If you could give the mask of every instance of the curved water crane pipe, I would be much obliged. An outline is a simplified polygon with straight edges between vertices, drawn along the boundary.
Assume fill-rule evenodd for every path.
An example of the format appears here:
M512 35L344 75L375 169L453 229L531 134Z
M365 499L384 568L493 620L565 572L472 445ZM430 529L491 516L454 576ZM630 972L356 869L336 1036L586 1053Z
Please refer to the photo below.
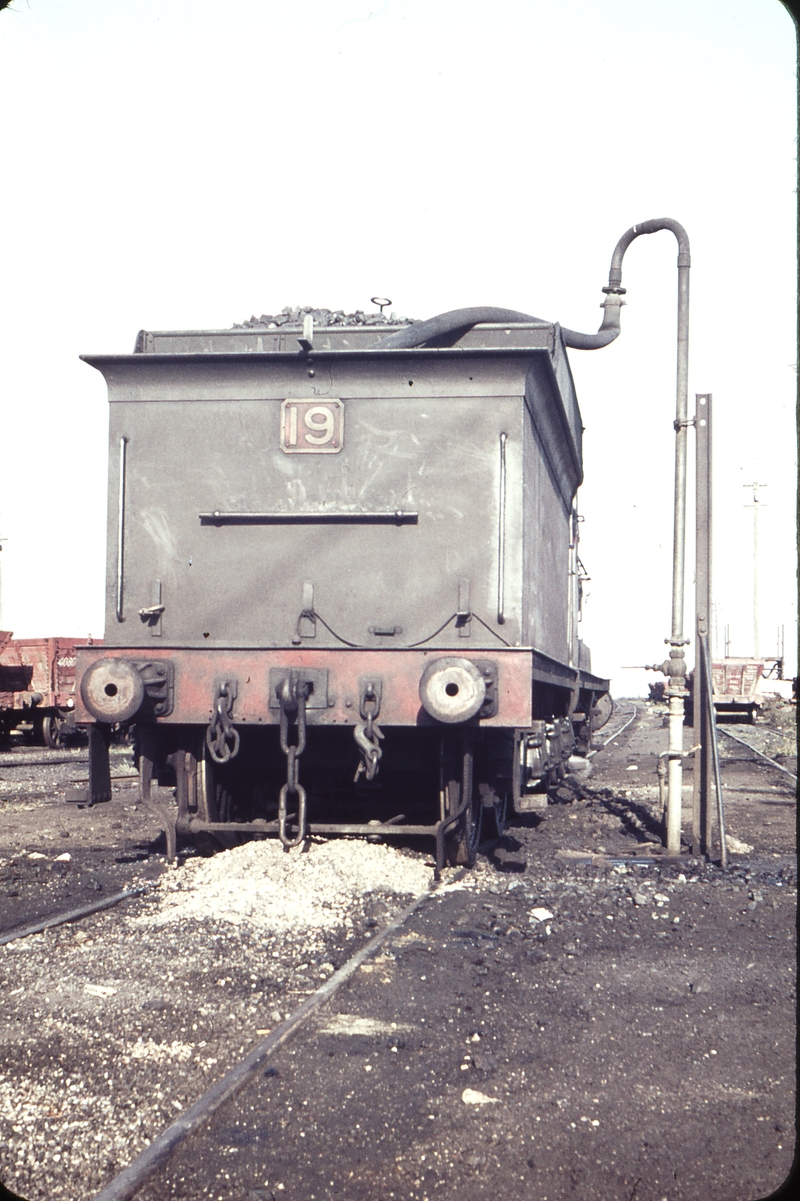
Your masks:
M626 289L621 286L623 258L630 244L639 236L667 230L674 234L678 242L678 290L676 412L674 426L676 433L671 637L665 640L670 646L670 657L660 668L668 678L669 720L667 830L666 837L668 854L680 852L683 728L686 665L683 648L688 644L683 637L684 605L686 478L688 413L688 354L690 249L687 232L672 218L654 218L632 226L619 240L613 252L607 287L602 288L605 295L603 321L596 334L587 334L561 327L561 335L567 348L592 350L608 345L620 334L620 313ZM543 322L539 318L514 310L486 306L453 310L411 325L376 342L375 349L398 349L418 347L437 340L444 340L479 323Z
M672 607L671 637L665 640L670 646L670 656L660 667L670 682L666 691L669 701L668 788L666 844L668 853L676 855L680 853L682 779L683 729L686 664L683 649L689 641L683 638L684 604L686 483L688 412L688 359L690 247L687 232L678 222L670 218L655 218L633 226L621 237L613 253L608 285L604 292L621 296L626 291L621 287L622 261L629 244L638 236L668 229L678 240L678 307L677 330L676 409L674 425L676 436L675 461Z

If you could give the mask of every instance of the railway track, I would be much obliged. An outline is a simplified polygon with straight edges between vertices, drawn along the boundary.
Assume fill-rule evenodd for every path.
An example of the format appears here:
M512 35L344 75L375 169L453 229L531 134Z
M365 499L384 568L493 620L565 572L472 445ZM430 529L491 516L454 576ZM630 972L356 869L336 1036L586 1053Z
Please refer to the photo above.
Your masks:
M730 739L749 750L757 758L754 760L745 760L745 762L751 761L762 762L768 764L773 768L787 776L797 784L798 779L797 774L793 772L739 736L733 733L723 725L718 724L717 728L719 733L723 734Z
M57 748L49 752L36 748L16 747L0 753L0 771L2 775L0 786L0 798L26 801L51 799L52 803L59 804L65 799L79 801L83 798L83 792L68 795L77 789L85 789L88 779L88 754L84 747L69 753ZM121 747L111 749L112 783L136 785L138 776L131 762L130 749Z
M144 893L144 886L122 891L99 901L67 911L52 914L31 923L24 924L0 934L0 946L16 941L58 926L77 921L98 912L115 906L124 900Z
M333 1180L342 1196L472 1196L549 1194L561 1163L594 1173L633 1155L649 1119L636 1090L652 1083L651 1049L661 1064L678 1063L673 1114L669 1067L660 1069L661 1128L687 1122L686 1088L694 1088L681 999L665 1012L655 982L675 979L667 953L673 942L683 972L697 940L696 972L711 971L702 947L738 928L722 907L709 928L713 907L745 885L744 866L725 875L709 867L718 889L685 864L624 863L624 844L602 825L608 863L579 864L557 858L559 846L590 846L600 806L552 806L544 823L519 822L477 870L409 904L396 898L385 918L356 921L353 940L316 944L311 929L300 941L292 929L240 936L240 926L214 924L228 889L243 887L263 870L256 855L278 854L276 905L293 873L302 885L305 856L254 843L252 868L235 877L230 872L247 848L172 870L144 904L111 908L117 918L53 931L45 941L16 938L0 954L11 1021L30 1031L34 1070L0 1107L40 1105L41 1147L30 1139L34 1176L3 1181L24 1196L38 1198L61 1179L60 1195L152 1201L228 1197L280 1201L281 1196L329 1197ZM206 871L231 864L207 903L204 932L189 908L167 928L156 917L166 900L185 906ZM756 947L736 951L745 983L755 978L744 967L779 949L778 911L770 907ZM65 1050L77 1056L73 1078L91 1094L91 1134L82 1136L80 1097L55 1077ZM386 879L413 860L408 851L339 843L357 853L387 855ZM777 865L766 883L748 879L750 892L790 903ZM66 1178L45 1154L54 1134L73 1156L75 1175ZM615 714L602 739L610 748L639 713L634 704ZM741 1146L752 1146L755 1133L741 1128L739 1109L723 1115ZM610 1045L628 1073L620 1088L605 1058ZM93 1142L95 1132L125 1148L107 1160ZM624 1191L619 1181L599 1182L606 1195L630 1195L635 1171ZM34 1056L57 1034L53 1061ZM703 1031L703 989L692 1021ZM29 1184L47 1167L39 1192ZM336 919L339 929L353 911L346 909ZM764 979L777 969L765 960Z
M95 1196L94 1201L130 1201L185 1140L197 1131L226 1102L236 1096L261 1070L275 1052L300 1032L305 1023L347 983L359 969L373 960L389 939L398 932L408 919L430 897L424 896L417 899L368 943L360 948L354 955L277 1026L247 1055L237 1063L192 1106L150 1143L140 1155ZM443 891L452 886L452 882L443 889L439 885L435 891Z
M517 880L515 888L489 892L472 878L448 883L412 904L279 1023L94 1197L93 1201L118 1201L241 1197L261 1201L297 1196L410 1197L476 1197L550 1194L566 1161L595 1182L620 1154L635 1163L642 1133L638 1090L669 1043L681 1049L680 1081L670 1088L668 1067L660 1069L658 1130L702 1112L706 1086L684 1064L694 1044L675 1014L665 1015L663 982L644 1001L642 974L626 997L619 1026L607 1027L612 960L624 959L626 973L681 927L709 915L707 894L699 881L683 896L676 869L658 874L652 893L672 898L667 912L633 903L622 885L619 905L576 926L582 894L597 890L597 882ZM608 1045L626 1066L621 1095L611 1103ZM673 1178L674 1197L703 1196L703 1183ZM629 1195L636 1174L627 1176L626 1192L601 1185L604 1195ZM624 942L607 941L618 924L630 927ZM579 1079L572 1080L575 1041L581 1043ZM636 888L651 895L645 877L637 876ZM599 927L592 942L587 924Z

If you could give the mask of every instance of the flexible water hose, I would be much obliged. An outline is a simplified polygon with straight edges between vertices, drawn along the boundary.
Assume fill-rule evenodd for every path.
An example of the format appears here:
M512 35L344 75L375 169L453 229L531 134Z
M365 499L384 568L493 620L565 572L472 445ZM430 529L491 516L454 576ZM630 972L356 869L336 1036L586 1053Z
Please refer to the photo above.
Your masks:
M375 349L398 349L418 347L435 339L446 337L460 330L465 330L479 323L532 323L550 324L537 317L513 310L490 306L478 306L448 311L425 321L417 322L375 343ZM567 347L579 349L595 349L607 345L617 337L620 331L619 320L620 301L618 296L609 296L604 303L604 317L600 330L595 334L586 334L561 327L561 333Z

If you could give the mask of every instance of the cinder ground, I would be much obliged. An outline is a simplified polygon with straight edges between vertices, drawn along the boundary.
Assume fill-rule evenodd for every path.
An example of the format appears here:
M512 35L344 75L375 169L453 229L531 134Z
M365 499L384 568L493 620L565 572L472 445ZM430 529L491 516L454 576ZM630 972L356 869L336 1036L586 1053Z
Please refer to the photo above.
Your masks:
M499 843L486 844L477 871L429 901L301 1034L140 1192L139 1198L414 1198L513 1198L648 1201L756 1201L784 1182L795 1154L795 797L787 776L743 762L748 754L723 738L728 831L754 851L732 857L727 873L688 857L669 864L658 851L655 760L666 744L663 708L645 704L628 732L597 756L588 796L518 821ZM0 926L7 928L39 911L70 906L141 878L158 879L151 899L0 949L2 1080L0 1090L0 1180L32 1201L50 1197L89 1198L242 1054L419 889L412 866L426 853L390 848L402 886L363 891L365 880L318 925L305 913L295 933L214 918L161 925L143 919L200 885L196 865L164 871L155 826L129 790L92 812L52 803L52 780L37 801L6 790L0 836ZM736 730L779 758L792 752L792 709L771 713L770 724Z

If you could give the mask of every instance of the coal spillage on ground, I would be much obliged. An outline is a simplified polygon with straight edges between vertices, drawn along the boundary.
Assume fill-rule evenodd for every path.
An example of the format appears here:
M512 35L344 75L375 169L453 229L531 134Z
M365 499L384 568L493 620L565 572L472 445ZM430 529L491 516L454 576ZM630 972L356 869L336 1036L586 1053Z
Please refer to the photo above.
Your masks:
M727 1196L733 1169L756 1194L787 1146L790 1083L777 1107L774 1086L781 1068L768 1031L750 1032L744 1049L737 1044L738 1023L754 1005L779 1002L780 984L766 996L729 951L701 970L689 954L738 901L733 885L719 913L704 913L703 875L682 879L680 871L651 869L644 875L571 873L570 878L487 893L485 879L430 902L291 1047L205 1128L139 1196L145 1198L244 1195L331 1197L495 1196L498 1187L513 1197L619 1195L644 1171L653 1197ZM725 1165L715 1156L733 1126L743 1146ZM764 1055L775 1075L768 1093L757 1085ZM784 948L780 938L759 964L779 962ZM689 1156L673 1157L677 1138ZM678 908L685 921L679 933L673 919ZM553 916L530 920L535 909Z
M534 1196L556 1200L598 1195L677 1201L766 1195L783 1180L793 1154L795 860L794 811L757 791L730 794L727 828L754 851L732 856L729 871L687 857L668 863L658 849L655 771L663 713L646 705L631 727L597 756L587 795L513 822L504 839L485 844L476 870L424 905L293 1040L137 1193L142 1197L333 1197ZM431 881L430 857L401 846L315 840L307 854L284 854L275 842L251 843L207 860L192 855L165 871L158 826L122 783L112 803L89 810L4 797L0 882L21 897L2 897L2 927L14 925L13 910L45 880L55 908L86 874L96 873L107 890L148 881L148 894L102 914L0 948L0 988L4 992L0 1150L7 1186L27 1198L90 1198L300 1004ZM736 761L723 768L730 788L765 784L762 769ZM50 871L64 845L71 848L66 868Z

